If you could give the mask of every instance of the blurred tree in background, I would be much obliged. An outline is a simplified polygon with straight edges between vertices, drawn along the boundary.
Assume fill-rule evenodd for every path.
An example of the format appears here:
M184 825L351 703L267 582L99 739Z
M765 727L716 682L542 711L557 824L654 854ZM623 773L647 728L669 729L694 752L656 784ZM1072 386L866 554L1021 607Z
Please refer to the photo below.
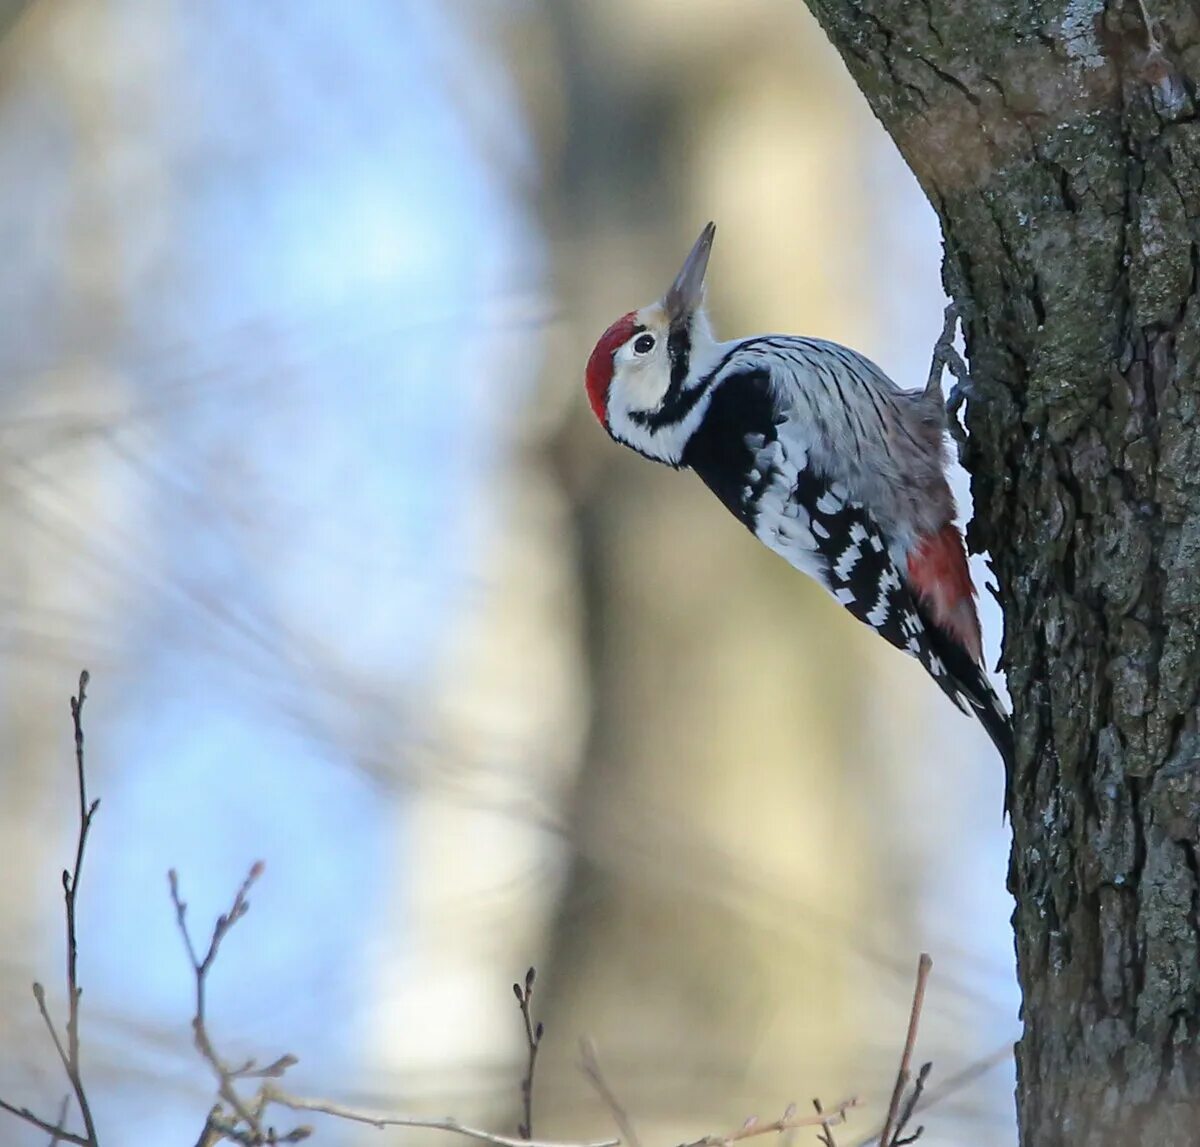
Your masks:
M613 317L660 294L702 221L720 223L710 297L722 333L798 330L858 345L907 385L922 382L942 311L934 216L808 13L791 1L565 0L312 4L38 0L0 15L0 215L9 273L0 279L0 515L4 519L0 824L8 860L0 890L0 1092L58 1101L58 1075L26 992L60 956L56 879L66 847L69 746L62 704L81 662L92 668L92 787L103 797L82 921L97 1116L127 1141L183 1142L209 1097L186 1031L188 980L165 892L165 870L179 868L198 915L219 912L253 858L265 856L272 876L255 891L255 938L232 936L214 990L214 1023L233 1052L283 1046L302 1055L297 1089L515 1124L520 1034L507 984L534 961L544 982L539 1135L608 1123L573 1066L575 1037L596 1034L614 1085L654 1141L707 1131L810 1094L887 1093L918 949L938 955L923 1046L943 1074L1003 1060L1014 1031L998 770L986 741L903 657L883 649L710 505L699 484L627 459L588 421L580 374L592 342ZM926 1142L1010 1142L1009 1076L997 1069L939 1101ZM379 1138L340 1127L325 1142Z

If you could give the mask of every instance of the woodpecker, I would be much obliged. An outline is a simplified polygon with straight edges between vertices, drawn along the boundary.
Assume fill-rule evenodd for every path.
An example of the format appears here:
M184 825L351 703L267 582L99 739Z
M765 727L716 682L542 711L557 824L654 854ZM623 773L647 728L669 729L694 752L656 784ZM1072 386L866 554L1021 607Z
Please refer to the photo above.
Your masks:
M903 391L868 358L842 345L815 338L769 334L723 342L715 340L704 307L704 281L716 228L708 223L663 299L618 318L600 337L586 365L586 391L592 410L611 438L651 460L695 472L730 512L764 544L818 582L857 619L918 660L959 709L980 719L1011 772L1013 753L1011 724L982 667L981 633L962 535L954 523L955 503L946 478L946 408L935 380L924 390Z

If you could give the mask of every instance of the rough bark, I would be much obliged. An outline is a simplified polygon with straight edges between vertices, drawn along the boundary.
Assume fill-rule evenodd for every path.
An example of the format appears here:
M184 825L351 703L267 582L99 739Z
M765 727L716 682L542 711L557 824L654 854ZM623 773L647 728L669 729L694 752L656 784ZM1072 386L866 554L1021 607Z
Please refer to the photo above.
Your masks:
M1013 701L1019 757L1012 795L1014 840L1010 877L1025 1032L1017 1048L1018 1108L1022 1144L1171 1146L1200 1142L1200 879L1197 858L1200 782L1196 714L1200 661L1200 429L1199 410L1200 133L1195 86L1200 70L1200 15L1188 0L1032 2L808 0L872 106L915 172L943 224L945 285L962 311L975 390L968 418L976 515L969 537L993 556L1006 623L1003 660Z

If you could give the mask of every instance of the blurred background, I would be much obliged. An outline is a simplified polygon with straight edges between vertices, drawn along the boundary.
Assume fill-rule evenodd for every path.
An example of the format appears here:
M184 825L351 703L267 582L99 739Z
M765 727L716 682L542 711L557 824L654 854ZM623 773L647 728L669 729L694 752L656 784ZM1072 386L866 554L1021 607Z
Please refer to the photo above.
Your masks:
M61 868L73 855L76 814L68 696L87 665L90 787L102 800L82 881L80 924L86 1078L107 1143L194 1143L212 1098L212 1082L190 1043L191 977L167 895L166 869L177 868L197 932L206 934L254 859L267 862L250 914L228 939L211 981L211 1033L229 1057L299 1055L290 1088L393 1111L436 1112L515 1131L524 1038L510 984L538 965L536 1011L547 1027L534 1094L538 1137L605 1137L612 1125L577 1069L579 1036L595 1037L609 1079L650 1147L736 1127L748 1116L858 1093L867 1103L838 1142L856 1143L878 1127L896 1069L919 951L935 957L918 1056L934 1060L926 1144L1013 1142L1011 1044L1017 1033L1000 767L982 731L957 713L925 676L744 533L694 479L645 462L607 440L582 401L582 363L608 322L662 293L705 220L719 222L708 297L721 335L793 330L851 343L908 386L923 383L942 312L937 221L800 0L307 0L0 0L0 646L0 1096L54 1114L66 1087L28 991L35 977L63 1012ZM378 1131L328 1123L318 1143L381 1142ZM43 1143L45 1137L0 1114L0 1143ZM982 590L990 662L995 662L1000 616Z

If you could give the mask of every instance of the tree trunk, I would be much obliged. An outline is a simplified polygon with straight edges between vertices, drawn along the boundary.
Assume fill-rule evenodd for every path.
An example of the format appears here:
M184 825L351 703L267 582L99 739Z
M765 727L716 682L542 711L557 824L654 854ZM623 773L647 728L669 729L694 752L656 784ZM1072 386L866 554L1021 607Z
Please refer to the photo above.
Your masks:
M1019 758L1011 795L1014 838L1010 874L1025 1031L1017 1049L1021 1144L1171 1147L1200 1141L1200 878L1197 859L1200 782L1196 712L1200 662L1200 306L1196 297L1200 226L1200 133L1195 94L1200 67L1200 17L1190 0L1160 0L915 4L909 0L808 0L939 214L945 241L944 281L963 317L974 385L968 418L976 515L969 537L993 556L1006 623L1003 661L1014 706Z

